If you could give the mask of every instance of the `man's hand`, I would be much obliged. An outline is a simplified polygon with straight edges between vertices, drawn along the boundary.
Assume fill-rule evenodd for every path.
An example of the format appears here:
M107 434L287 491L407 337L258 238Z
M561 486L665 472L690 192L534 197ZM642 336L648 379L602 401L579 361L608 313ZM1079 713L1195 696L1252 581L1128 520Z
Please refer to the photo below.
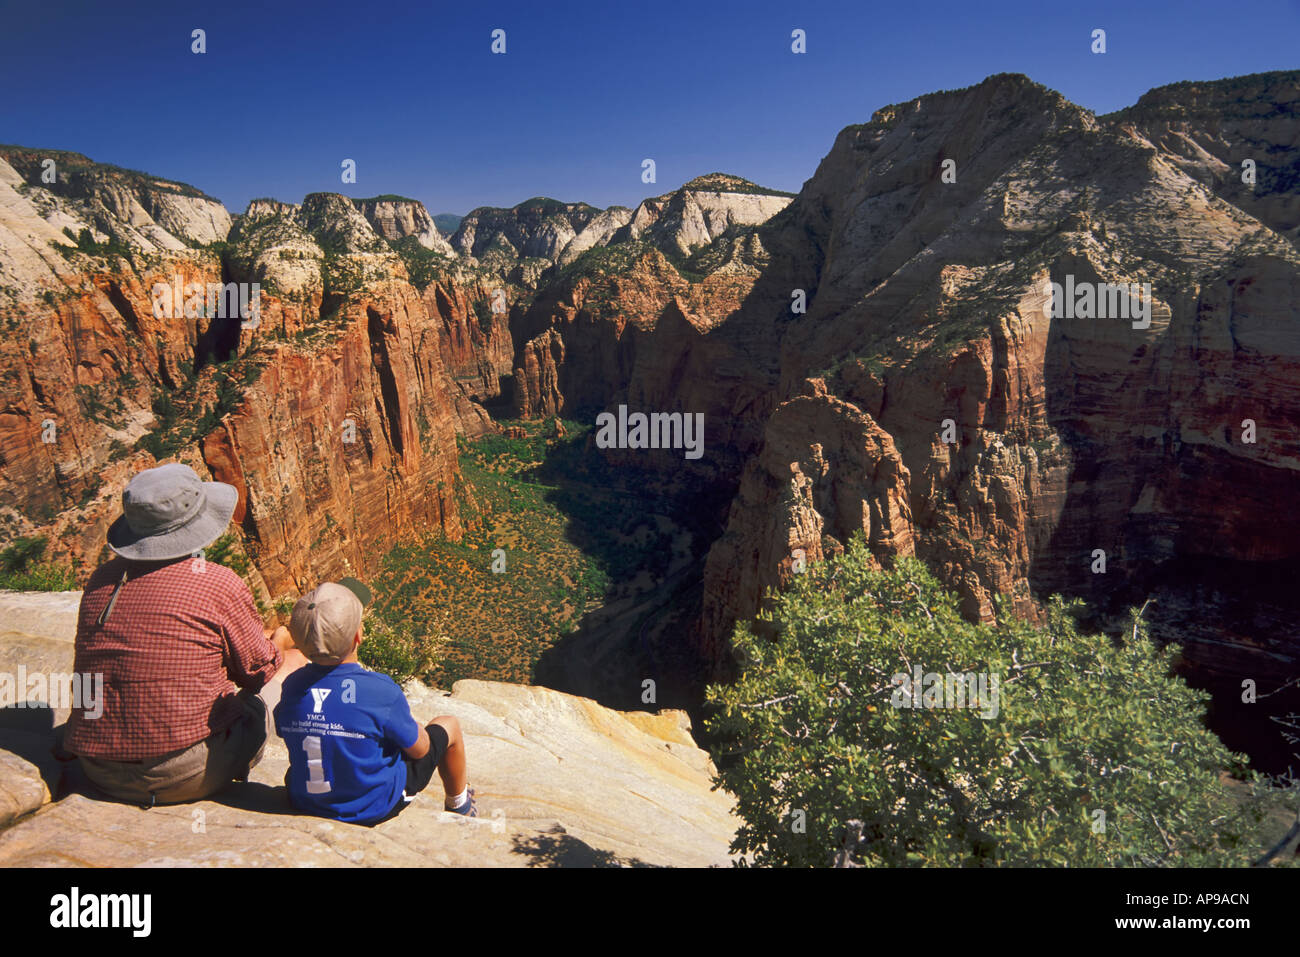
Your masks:
M265 629L265 634L268 640L281 652L286 652L296 647L289 631L285 626L278 626L273 630L269 629Z

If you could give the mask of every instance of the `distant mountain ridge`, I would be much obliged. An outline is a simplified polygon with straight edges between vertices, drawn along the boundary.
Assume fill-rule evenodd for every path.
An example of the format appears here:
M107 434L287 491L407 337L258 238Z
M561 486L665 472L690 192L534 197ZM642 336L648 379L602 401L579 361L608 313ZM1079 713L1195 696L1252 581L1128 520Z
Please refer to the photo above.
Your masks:
M538 273L547 266L570 264L588 250L643 239L675 255L688 255L712 242L732 226L757 226L788 204L793 194L767 189L742 178L724 173L711 173L689 181L677 190L644 200L635 210L617 205L601 211L584 203L570 204L538 196L510 208L481 207L468 213L451 241L461 255L499 266L527 260L540 260Z

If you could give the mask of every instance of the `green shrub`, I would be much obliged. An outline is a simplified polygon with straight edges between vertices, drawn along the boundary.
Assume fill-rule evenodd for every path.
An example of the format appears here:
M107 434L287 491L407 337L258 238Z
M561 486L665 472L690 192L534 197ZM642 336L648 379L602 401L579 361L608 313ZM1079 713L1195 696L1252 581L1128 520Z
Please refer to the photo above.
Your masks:
M56 246L65 256L74 251L96 257L107 258L117 257L130 258L130 248L111 228L107 232L108 237L103 243L95 241L89 229L83 227L78 234L74 234L70 228L64 226L63 233L76 245L72 247Z
M42 536L20 538L0 552L0 573L11 574L22 572L31 564L39 561L43 555L47 546L47 539Z
M235 534L229 532L222 535L203 550L205 560L211 562L222 565L234 571L242 577L246 577L251 569L249 560L243 552L236 550L239 540Z
M22 537L0 551L0 590L31 591L67 591L77 589L77 579L71 568L65 565L51 561L42 561L48 542L44 536Z
M1167 653L1156 652L1137 615L1124 643L1077 631L1071 607L1054 598L1045 628L1016 619L1004 605L997 626L967 623L959 614L957 600L915 559L901 559L888 572L875 569L860 536L841 557L812 565L772 599L756 625L740 625L733 636L741 675L733 686L710 686L708 730L720 741L718 784L735 795L743 822L732 849L749 855L748 864L812 866L832 864L905 865L1205 866L1249 863L1274 842L1261 823L1280 793L1252 775L1253 794L1239 801L1223 778L1225 770L1247 778L1242 765L1201 722L1206 695L1169 676ZM999 678L996 713L964 708L908 708L897 679L917 666L927 673L982 673Z
M429 663L421 648L421 643L407 624L400 622L391 622L379 614L372 612L366 616L362 643L358 652L359 659L367 668L386 674L400 685L425 671Z

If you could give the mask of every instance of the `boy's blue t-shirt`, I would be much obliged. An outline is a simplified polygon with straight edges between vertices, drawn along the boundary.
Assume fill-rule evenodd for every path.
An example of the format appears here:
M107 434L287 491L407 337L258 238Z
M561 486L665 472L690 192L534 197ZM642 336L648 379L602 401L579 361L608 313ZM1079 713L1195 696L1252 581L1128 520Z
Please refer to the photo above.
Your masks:
M285 779L292 805L304 811L348 822L364 823L384 817L402 799L407 775L401 749L415 745L420 729L399 686L387 675L369 671L354 662L331 667L309 664L286 677L274 716L277 733L285 740L290 756L290 767Z

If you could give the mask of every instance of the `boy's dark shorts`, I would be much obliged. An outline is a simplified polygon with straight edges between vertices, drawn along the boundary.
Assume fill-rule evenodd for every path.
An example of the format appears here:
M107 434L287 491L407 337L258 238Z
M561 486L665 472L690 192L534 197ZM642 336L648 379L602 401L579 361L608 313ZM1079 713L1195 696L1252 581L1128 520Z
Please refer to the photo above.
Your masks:
M442 726L432 723L425 727L430 740L430 749L423 758L413 759L405 755L401 756L406 768L407 778L403 797L385 817L374 823L378 824L395 817L422 791L428 786L437 768L449 746L449 739L446 731Z

